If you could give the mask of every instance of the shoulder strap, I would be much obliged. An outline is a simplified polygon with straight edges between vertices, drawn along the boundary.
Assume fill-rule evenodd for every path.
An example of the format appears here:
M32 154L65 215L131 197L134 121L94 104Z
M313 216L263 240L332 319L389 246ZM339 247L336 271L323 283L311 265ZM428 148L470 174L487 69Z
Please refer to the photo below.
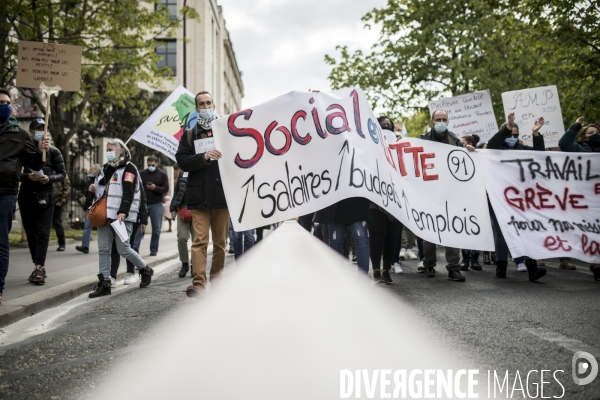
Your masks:
M191 128L187 130L187 140L189 145L191 146L192 144L192 138L193 128Z

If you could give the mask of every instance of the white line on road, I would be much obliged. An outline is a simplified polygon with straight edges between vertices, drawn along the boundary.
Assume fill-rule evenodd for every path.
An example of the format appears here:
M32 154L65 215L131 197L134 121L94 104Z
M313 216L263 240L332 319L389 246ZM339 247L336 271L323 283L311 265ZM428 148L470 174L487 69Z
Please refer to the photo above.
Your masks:
M596 357L600 357L600 348L588 345L578 340L570 338L559 333L554 332L545 328L526 328L522 330L527 332L573 352L584 351L590 353Z

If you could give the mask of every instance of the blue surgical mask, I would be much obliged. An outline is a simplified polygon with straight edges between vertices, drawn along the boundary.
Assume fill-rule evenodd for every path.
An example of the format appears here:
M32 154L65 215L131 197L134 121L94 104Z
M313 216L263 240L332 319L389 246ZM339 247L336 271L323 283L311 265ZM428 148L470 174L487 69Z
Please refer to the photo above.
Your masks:
M43 137L44 133L44 131L35 131L34 136L35 140L38 141Z
M117 157L115 152L113 151L107 151L106 154L106 156L109 162L113 162L113 161L117 160Z
M87 177L91 178L95 178L97 176L95 174L91 173L87 175L89 176Z
M151 172L155 172L156 170L156 166L148 166L148 170Z
M448 124L441 122L437 123L435 123L434 128L437 133L442 133L446 131L448 126Z
M505 143L510 147L514 147L515 143L516 144L518 140L518 138L516 137L505 138Z
M0 123L5 123L10 117L12 113L12 108L10 104L1 104L0 107Z
M207 120L212 120L214 117L214 110L211 108L207 109L203 109L199 110L198 115L201 118Z

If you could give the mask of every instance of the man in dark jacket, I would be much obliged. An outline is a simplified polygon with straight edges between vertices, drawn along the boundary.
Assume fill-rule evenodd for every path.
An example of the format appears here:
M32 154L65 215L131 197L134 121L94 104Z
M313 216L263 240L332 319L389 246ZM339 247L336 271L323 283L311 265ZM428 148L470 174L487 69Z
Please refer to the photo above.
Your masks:
M30 282L40 285L45 284L46 273L45 264L51 228L52 227L55 202L55 195L53 189L53 183L63 182L66 176L65 164L61 152L55 147L51 146L47 154L46 161L39 174L25 166L21 179L21 185L18 200L23 227L27 235L27 242L35 268L29 278ZM41 139L40 131L30 127L30 131L35 142ZM32 124L39 124L39 120L33 120Z
M182 262L182 266L178 276L181 278L185 277L189 268L189 252L188 241L191 235L193 241L193 235L192 220L183 221L179 212L182 209L186 210L187 208L185 200L185 196L188 178L187 174L181 170L175 187L173 200L171 201L170 208L170 212L173 219L177 219L177 241L180 261Z
M452 145L452 146L463 147L461 141L455 134L448 130L448 115L446 111L442 110L436 110L433 114L430 123L432 129L428 132L420 136L421 139ZM446 267L448 272L448 278L455 281L465 281L465 277L460 273L460 249L445 246ZM437 260L436 253L436 244L423 240L424 257L423 262L425 269L425 275L430 278L435 276L435 268ZM467 145L466 148L470 151L476 150L471 146Z
M150 245L151 256L156 256L158 251L160 237L164 213L163 204L164 194L168 192L169 186L167 174L162 170L158 168L158 160L156 156L152 155L147 159L148 168L140 172L140 174L147 201L147 205L152 227L152 231ZM133 247L138 253L141 241L145 233L140 230Z
M186 291L187 297L195 297L202 292L207 283L206 268L207 249L210 229L212 233L213 247L213 255L211 267L211 279L213 283L221 276L225 259L225 250L228 227L229 214L220 176L218 161L221 157L221 152L215 149L196 154L194 141L205 141L213 137L211 122L218 117L214 111L215 107L211 95L207 92L201 92L195 97L196 109L199 113L196 125L191 129L185 132L180 141L176 156L176 160L182 171L189 172L185 198L188 207L192 212L193 218L192 222L194 234L192 249L192 262L193 284ZM202 145L206 142L198 142Z
M27 166L34 170L40 170L43 165L41 150L50 150L49 138L44 138L39 141L37 150L33 141L27 131L19 127L18 120L11 118L12 110L9 90L0 89L0 305L9 265L9 233L12 227L12 222L17 200L18 189L22 166Z

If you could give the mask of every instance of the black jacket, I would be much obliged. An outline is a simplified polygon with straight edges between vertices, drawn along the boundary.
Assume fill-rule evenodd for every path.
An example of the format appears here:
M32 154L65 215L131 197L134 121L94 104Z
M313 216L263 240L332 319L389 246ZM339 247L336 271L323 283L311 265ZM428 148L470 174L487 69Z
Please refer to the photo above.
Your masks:
M459 138L451 131L447 130L447 136L441 140L436 137L433 128L428 132L418 137L421 139L428 140L440 143L448 144L460 147L463 147L463 145Z
M120 206L116 214L125 214L127 217L134 198L135 189L137 186L137 182L139 178L135 167L131 162L125 166L123 175L128 172L135 175L134 182L122 181L123 192ZM107 163L103 166L104 177L99 181L99 185L106 186L107 180L110 181L115 171L125 165L129 159L121 157L117 164ZM108 189L110 193L110 188L108 188Z
M10 118L6 125L0 128L0 194L17 194L21 175L22 167L27 166L34 170L40 170L43 165L42 156L28 132L23 129L18 127L18 124L14 118Z
M22 181L20 195L23 195L36 192L37 193L53 191L53 182L61 182L65 180L66 174L65 166L63 157L60 151L55 147L51 146L50 149L46 155L46 161L42 169L45 175L49 176L49 182L45 184L33 181L28 177L32 172L32 168L25 167L20 179Z
M145 192L144 190L140 190L140 205L138 213L138 222L142 225L148 225L148 217L149 215L147 206L147 202Z
M169 188L169 184L167 174L161 169L157 168L154 172L151 172L147 169L140 171L140 176L142 180L143 184L142 185L144 189L146 195L147 203L152 204L163 203L164 199L164 194L168 192ZM154 190L151 190L145 186L148 183L152 183L156 186Z
M86 198L84 206L84 208L86 211L90 208L93 203L94 199L95 196L93 192L88 191L89 186L94 184L95 180L95 178L88 178L88 181L85 189L86 191Z
M532 137L533 141L533 147L522 144L522 142L518 142L511 148L505 143L505 139L512 137L512 131L508 128L507 124L503 124L500 129L488 142L487 149L504 150L528 150L545 151L545 145L543 136L541 134Z
M226 209L227 205L220 175L218 161L204 160L204 153L199 154L195 154L194 141L201 138L205 138L212 135L212 131L207 131L197 125L192 130L191 144L188 141L188 136L187 131L182 135L176 155L176 160L182 171L189 172L185 197L185 201L189 209Z
M177 182L175 186L174 191L173 198L170 205L170 212L176 212L182 207L186 205L185 199L185 195L187 183L188 178L183 176L183 172L180 172Z

